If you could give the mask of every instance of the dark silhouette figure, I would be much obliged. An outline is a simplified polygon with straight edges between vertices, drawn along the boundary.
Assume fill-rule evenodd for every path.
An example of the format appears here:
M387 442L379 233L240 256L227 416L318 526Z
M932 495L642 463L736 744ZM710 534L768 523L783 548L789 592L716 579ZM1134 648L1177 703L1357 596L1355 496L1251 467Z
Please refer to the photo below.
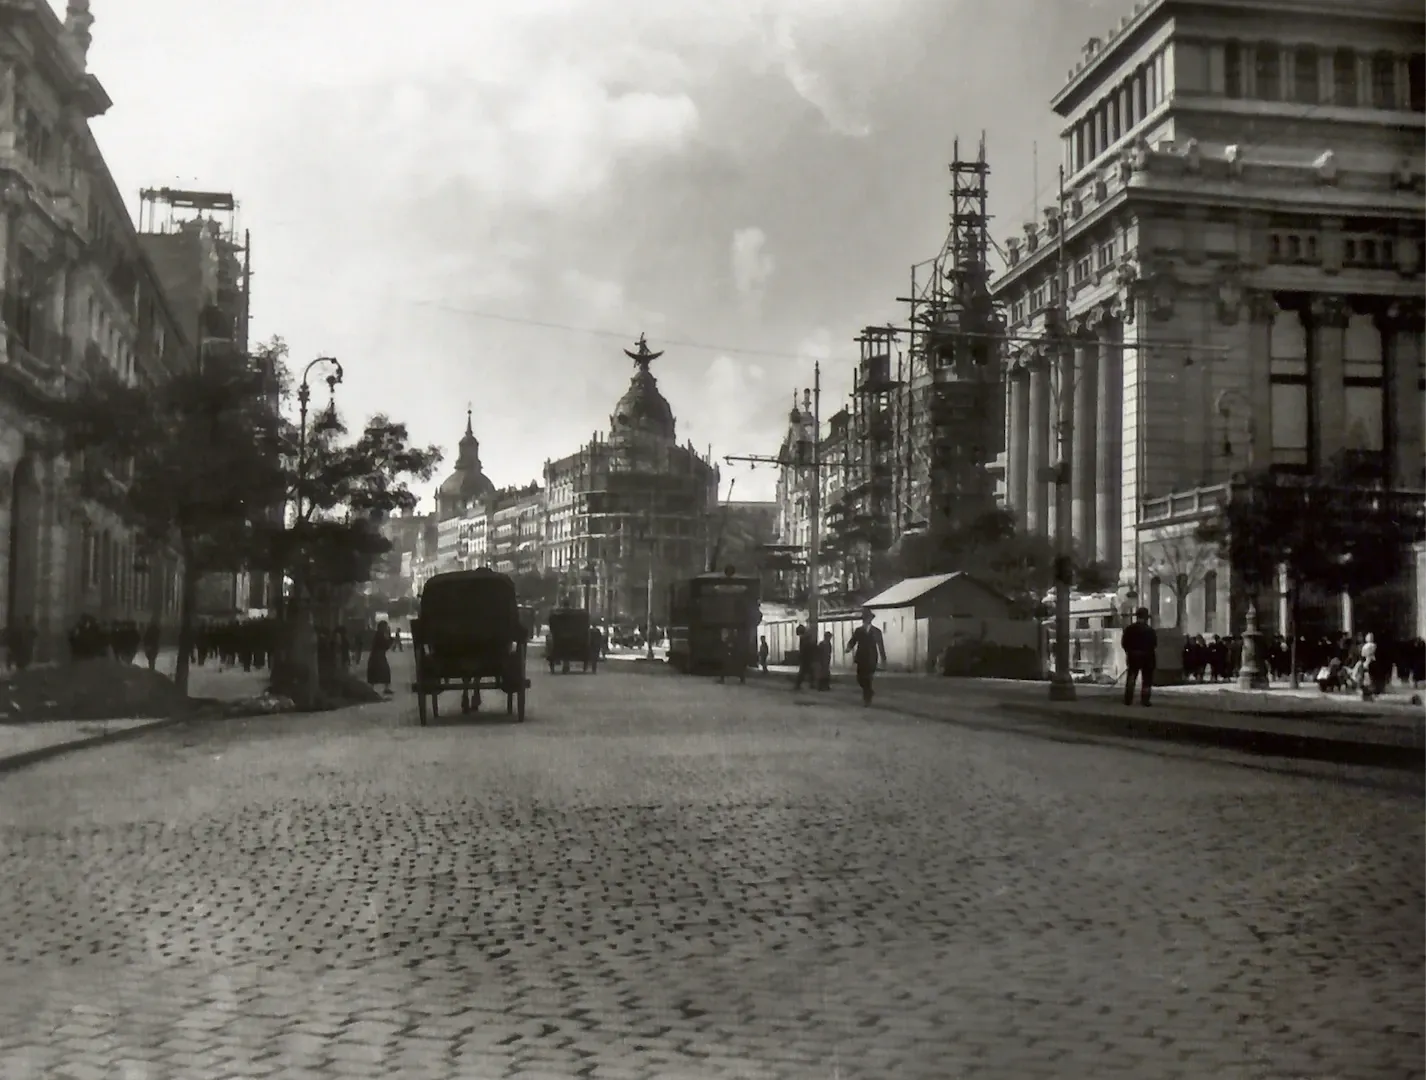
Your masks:
M1135 613L1135 621L1124 629L1121 642L1126 658L1127 668L1125 678L1124 703L1132 706L1136 679L1140 682L1140 701L1143 706L1151 705L1151 690L1156 661L1157 633L1149 623L1149 610L1141 606Z

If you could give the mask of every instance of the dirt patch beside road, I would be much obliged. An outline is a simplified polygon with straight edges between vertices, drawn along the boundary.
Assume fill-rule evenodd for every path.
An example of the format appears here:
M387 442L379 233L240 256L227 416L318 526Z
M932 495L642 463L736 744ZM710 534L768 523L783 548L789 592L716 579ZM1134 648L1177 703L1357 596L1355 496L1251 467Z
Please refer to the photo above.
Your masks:
M108 659L97 659L12 673L0 681L0 721L11 723L41 722L49 720L91 720L167 718L191 704L168 677L139 666Z

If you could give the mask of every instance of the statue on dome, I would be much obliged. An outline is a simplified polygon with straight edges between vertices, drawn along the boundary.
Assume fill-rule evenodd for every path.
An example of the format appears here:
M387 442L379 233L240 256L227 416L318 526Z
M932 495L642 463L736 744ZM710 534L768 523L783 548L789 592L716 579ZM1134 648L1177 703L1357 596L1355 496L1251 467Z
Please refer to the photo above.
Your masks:
M647 371L650 364L663 355L663 352L650 352L645 336L642 332L636 344L637 351L624 350L626 355L633 360L643 371Z

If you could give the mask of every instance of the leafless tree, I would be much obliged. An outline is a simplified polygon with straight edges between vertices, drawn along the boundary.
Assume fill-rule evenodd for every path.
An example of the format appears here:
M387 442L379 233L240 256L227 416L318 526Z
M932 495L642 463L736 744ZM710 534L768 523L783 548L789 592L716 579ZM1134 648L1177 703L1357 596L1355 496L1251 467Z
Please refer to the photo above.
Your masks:
M1204 541L1191 532L1186 534L1164 528L1157 528L1151 533L1147 553L1146 565L1150 572L1171 590L1175 600L1175 629L1182 629L1187 597L1218 566L1219 554L1216 545Z

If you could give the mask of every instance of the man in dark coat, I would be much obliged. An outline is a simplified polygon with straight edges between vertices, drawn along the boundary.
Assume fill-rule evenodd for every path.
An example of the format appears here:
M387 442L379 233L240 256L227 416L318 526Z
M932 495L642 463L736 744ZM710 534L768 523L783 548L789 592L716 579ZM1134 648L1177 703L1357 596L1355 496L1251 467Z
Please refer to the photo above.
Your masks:
M857 682L861 690L864 705L870 706L873 698L873 677L879 663L885 667L887 660L882 632L874 623L874 614L869 608L862 611L862 624L851 633L845 651L853 654Z
M798 669L793 690L800 690L805 680L815 686L816 643L807 627L800 624L796 629L797 641Z
M1149 622L1149 610L1141 606L1135 613L1135 621L1124 629L1121 642L1126 658L1124 705L1132 705L1136 679L1140 681L1140 700L1142 705L1148 707L1151 703L1151 690L1156 661L1157 634Z

